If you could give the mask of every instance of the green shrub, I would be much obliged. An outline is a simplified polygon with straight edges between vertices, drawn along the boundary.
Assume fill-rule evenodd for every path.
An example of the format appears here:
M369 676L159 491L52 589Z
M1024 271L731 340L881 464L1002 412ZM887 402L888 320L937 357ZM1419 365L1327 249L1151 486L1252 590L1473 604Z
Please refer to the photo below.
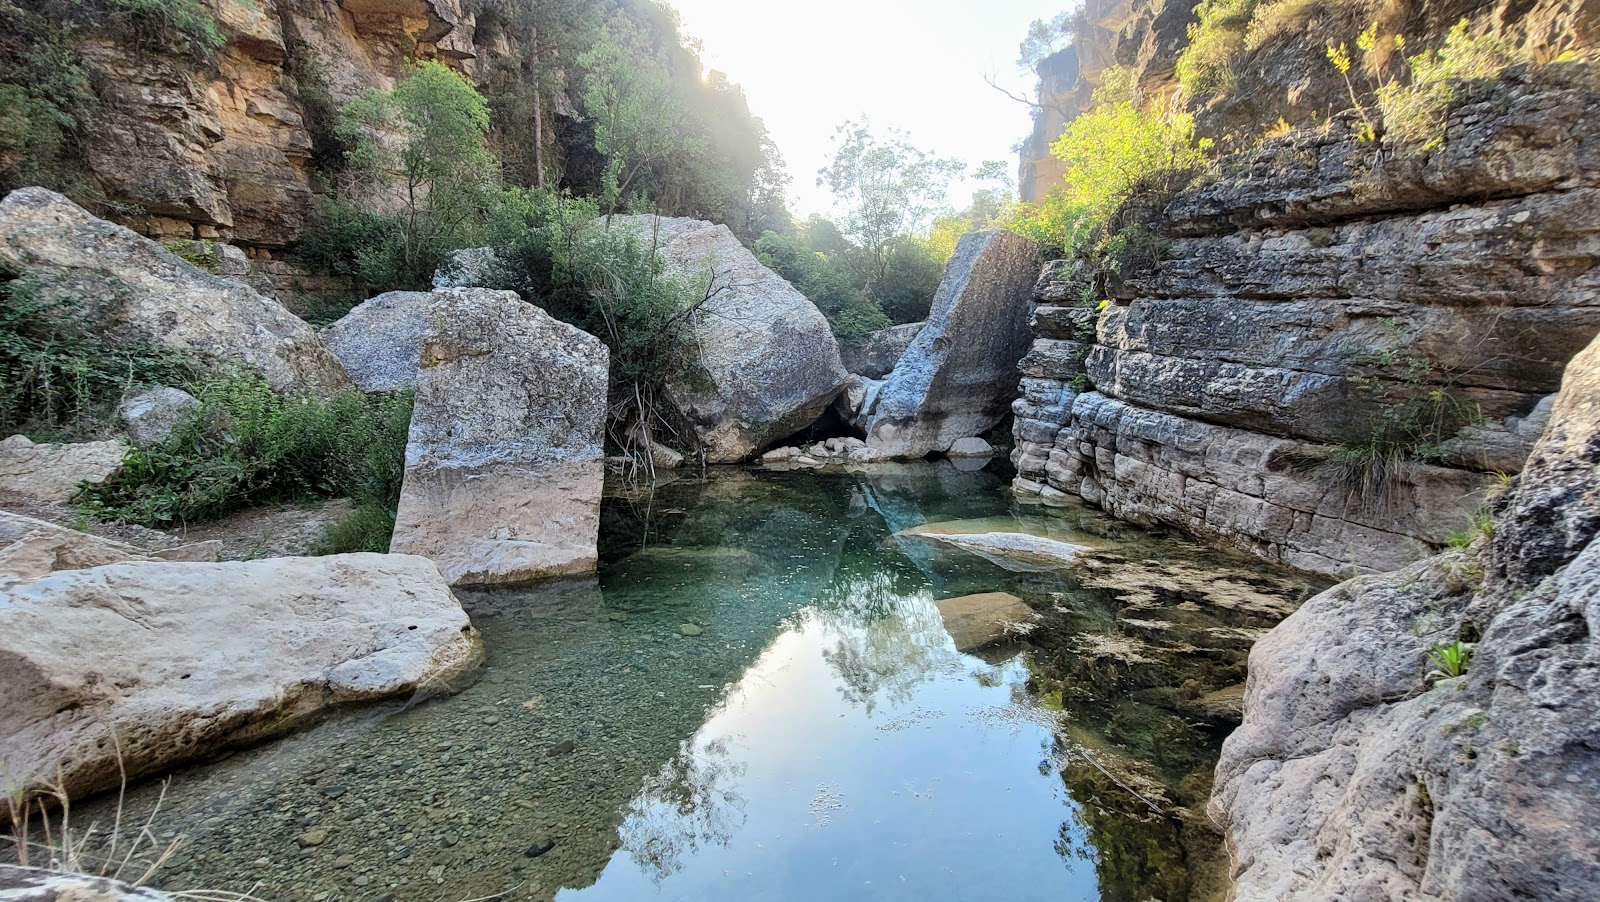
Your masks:
M411 406L410 392L373 398L352 391L328 400L278 394L258 375L235 371L193 388L201 406L186 416L168 439L155 447L130 451L122 471L104 484L84 488L77 499L81 511L95 518L158 527L205 521L258 503L348 496L360 506L379 506L392 517L404 473L404 451Z
M498 163L487 148L488 108L485 99L462 76L437 62L425 62L388 92L367 91L341 109L334 133L345 154L333 197L316 204L299 251L307 262L358 277L370 291L428 288L436 269L457 249L481 244L505 198L499 180Z
M1129 74L1122 70L1108 70L1104 87L1095 93L1096 108L1074 119L1051 148L1052 154L1066 165L1065 184L1037 205L1021 205L1015 212L1008 228L1072 255L1097 252L1103 257L1119 258L1125 245L1139 237L1124 228L1112 228L1120 211L1134 201L1153 207L1170 195L1185 176L1203 165L1212 141L1195 137L1193 118L1186 112L1159 104L1141 106L1135 102Z
M1514 43L1489 32L1474 34L1468 20L1463 17L1449 32L1443 45L1437 52L1427 51L1407 58L1410 80L1404 85L1392 80L1378 89L1377 97L1386 131L1402 139L1430 147L1442 140L1446 116L1456 101L1460 82L1494 78L1504 69L1523 57ZM1405 41L1396 37L1396 46L1403 49Z
M1195 9L1198 19L1188 27L1188 42L1176 62L1176 76L1186 97L1202 101L1225 92L1233 85L1235 78L1232 67L1233 58L1244 46L1258 0L1203 0Z
M122 30L131 33L142 43L155 47L171 47L175 39L178 46L196 53L219 49L226 43L211 14L199 0L91 0L101 7L106 18L120 25Z
M1436 644L1429 649L1427 658L1434 666L1425 676L1425 681L1432 681L1455 678L1465 675L1468 671L1475 648L1474 644L1460 641L1456 641L1448 644Z
M804 238L784 236L768 230L756 243L756 253L762 262L792 284L814 304L827 318L834 333L840 337L858 336L892 325L890 318L862 289L866 267L858 272L846 262L846 253L820 254Z
M75 304L41 290L41 284L32 277L16 277L0 270L0 430L7 434L19 431L42 437L81 437L101 432L128 387L139 383L175 385L186 380L190 371L189 361L181 355L136 339L109 341L85 325Z

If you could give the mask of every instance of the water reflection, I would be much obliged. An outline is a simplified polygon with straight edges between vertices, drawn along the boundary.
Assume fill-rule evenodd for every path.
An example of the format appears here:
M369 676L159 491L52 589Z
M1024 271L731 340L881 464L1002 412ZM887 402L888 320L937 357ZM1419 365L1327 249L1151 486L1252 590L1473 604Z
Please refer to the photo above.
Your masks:
M725 471L607 500L599 580L461 594L489 649L482 680L458 696L405 708L369 709L290 739L178 774L159 823L191 839L161 876L168 889L252 889L262 899L552 898L824 899L1206 899L1223 858L1202 814L1218 744L1233 720L1249 642L1290 608L1306 588L1078 509L1046 514L1012 506L997 474L922 463L867 473ZM1022 656L995 665L956 652L933 605L937 599L988 591L1013 592L1043 616ZM1017 530L1098 546L1072 573L1017 573L903 531L928 524L957 531ZM151 785L130 793L129 816L143 818L160 793ZM325 829L326 841L302 848L296 837Z

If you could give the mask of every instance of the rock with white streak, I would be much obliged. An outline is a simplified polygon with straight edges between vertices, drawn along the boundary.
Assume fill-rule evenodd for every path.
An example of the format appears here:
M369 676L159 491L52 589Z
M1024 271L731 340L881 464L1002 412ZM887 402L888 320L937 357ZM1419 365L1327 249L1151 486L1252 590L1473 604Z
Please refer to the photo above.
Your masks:
M600 500L604 477L603 436L608 385L609 352L598 339L559 321L510 292L481 289L445 289L434 292L420 352L415 401L406 450L406 472L390 550L430 557L452 585L502 584L592 572L596 566Z

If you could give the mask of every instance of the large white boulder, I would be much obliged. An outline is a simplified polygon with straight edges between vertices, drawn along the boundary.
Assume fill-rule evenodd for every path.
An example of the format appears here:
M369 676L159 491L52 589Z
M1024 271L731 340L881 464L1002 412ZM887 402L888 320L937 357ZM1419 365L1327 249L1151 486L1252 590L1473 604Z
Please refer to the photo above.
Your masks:
M193 355L205 363L241 365L260 372L278 391L325 396L350 386L343 368L307 324L278 303L238 281L204 271L124 227L98 219L63 196L41 188L21 188L0 200L0 263L40 278L45 293L68 300L93 328L111 338L138 337L156 345Z
M510 292L481 289L435 290L419 355L414 408L406 453L406 471L391 550L431 557L452 585L484 585L590 572L596 567L599 509L604 475L603 438L607 402L609 353L598 339L559 321Z
M748 458L816 421L838 394L848 376L841 364L838 344L824 315L792 285L763 265L724 226L694 219L647 216L613 217L613 227L631 230L656 247L671 273L691 279L710 280L713 297L691 317L702 372L682 375L669 383L671 397L693 423L710 463L736 462Z
M1006 231L984 231L964 235L946 269L927 320L863 413L869 446L896 457L915 458L948 450L956 440L983 434L1009 414L1019 378L1018 363L1029 350L1032 289L1041 264L1039 247L1030 240Z
M447 686L474 667L482 654L478 636L435 566L425 558L399 555L354 554L220 563L135 562L60 571L9 586L0 596L0 760L0 774L27 792L58 783L72 798L117 786L123 769L132 778L173 767L226 746L255 741L285 731L334 706Z

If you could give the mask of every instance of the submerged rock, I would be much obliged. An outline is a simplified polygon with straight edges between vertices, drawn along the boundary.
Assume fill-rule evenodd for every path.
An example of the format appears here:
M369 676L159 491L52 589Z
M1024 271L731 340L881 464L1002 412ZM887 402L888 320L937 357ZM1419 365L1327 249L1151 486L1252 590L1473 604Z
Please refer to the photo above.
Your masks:
M1253 647L1242 727L1227 739L1218 769L1213 811L1232 833L1237 898L1310 899L1342 898L1583 899L1600 897L1600 760L1600 684L1596 669L1600 594L1600 349L1599 339L1571 363L1545 432L1511 495L1501 503L1493 535L1466 551L1452 551L1388 575L1349 580L1312 599ZM1431 674L1430 649L1457 641L1477 644L1463 676Z
M763 265L723 226L693 219L646 216L613 217L613 227L631 230L656 247L672 273L694 280L711 279L711 297L692 318L694 338L700 353L699 372L679 375L668 384L671 397L692 422L705 449L708 464L742 461L816 421L843 387L847 375L840 362L838 344L823 314L793 286Z
M1020 533L945 533L932 529L913 529L900 533L949 545L980 556L1008 570L1025 572L1030 571L1052 571L1075 565L1087 547L1048 538Z
M415 384L421 346L427 330L429 313L435 302L431 292L393 291L372 298L356 306L340 319L324 328L319 335L331 351L341 362L357 386L365 392L395 391Z
M40 279L44 296L62 299L93 328L111 339L138 337L161 347L193 355L206 363L240 365L259 372L279 391L325 396L350 386L344 369L307 324L278 303L236 280L207 273L124 227L100 220L59 194L40 188L21 188L0 201L0 263Z
M39 500L55 502L70 501L82 483L100 484L119 471L129 448L118 440L75 443L35 443L23 435L14 435L0 442L0 491L15 492Z
M452 585L483 585L589 572L596 567L609 354L602 342L522 301L514 292L480 289L447 289L434 292L420 355L415 402L406 451L406 471L391 550L432 558Z
M482 653L476 633L432 562L414 556L357 554L220 563L137 562L61 571L10 586L0 600L0 694L0 771L26 793L57 783L72 798L117 786L123 768L130 779L173 767L226 746L255 741L283 732L334 706L442 687L475 665Z
M1034 611L1017 596L1003 592L989 592L942 600L935 603L947 630L951 635L959 652L970 652L995 644L1005 639L1023 635L1035 617Z
M1018 376L1017 364L1029 348L1030 297L1040 265L1039 246L1026 238L1004 231L970 233L962 238L935 297L931 315L864 412L869 445L896 457L914 458L948 450L956 440L984 433L1003 419L1016 392Z

